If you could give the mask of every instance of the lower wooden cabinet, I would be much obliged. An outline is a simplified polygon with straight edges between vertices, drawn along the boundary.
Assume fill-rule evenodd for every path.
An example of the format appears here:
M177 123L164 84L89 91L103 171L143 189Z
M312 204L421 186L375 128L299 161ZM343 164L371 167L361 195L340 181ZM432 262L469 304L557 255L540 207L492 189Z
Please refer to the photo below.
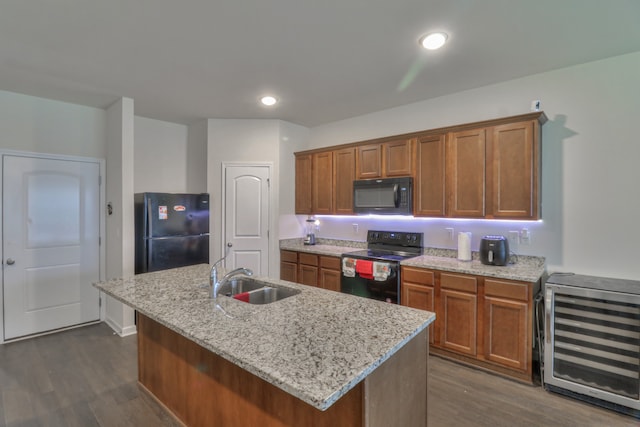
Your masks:
M528 332L531 305L529 299L528 285L524 283L517 283L485 278L484 289L484 355L487 360L509 367L524 371L531 363L532 334Z
M280 258L280 279L293 282L297 282L297 277L298 263L297 259L298 255L297 252L282 250Z
M280 275L280 279L317 287L340 292L341 270L341 258L329 256L312 254L301 252L281 250Z
M303 253L301 251L298 255L298 283L310 286L318 286L318 274L319 270L318 263L318 256L314 254Z
M409 267L402 267L401 274L402 279L401 300L401 304L410 307L435 312L434 304L435 298L435 272L427 270ZM430 345L433 345L435 338L435 324L429 325L429 337Z
M401 301L403 305L435 312L436 320L431 326L431 353L472 364L528 382L533 382L533 298L540 288L540 281L532 283L402 266Z
M440 274L440 312L443 318L440 344L443 348L452 350L463 354L475 356L477 352L477 329L478 325L477 312L477 277L445 273Z
M320 256L319 285L323 289L335 291L340 292L341 272L341 258L326 256Z

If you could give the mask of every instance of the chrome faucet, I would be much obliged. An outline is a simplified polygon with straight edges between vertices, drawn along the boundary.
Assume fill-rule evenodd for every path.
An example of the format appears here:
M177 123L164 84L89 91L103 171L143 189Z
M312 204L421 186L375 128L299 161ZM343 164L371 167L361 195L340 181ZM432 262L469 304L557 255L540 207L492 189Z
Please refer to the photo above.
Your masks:
M211 271L210 280L212 291L212 297L214 300L217 299L220 288L228 281L235 276L242 274L249 276L253 275L253 271L249 269L245 268L238 268L224 275L222 279L218 280L218 276L217 265L226 257L223 257L215 263L212 267Z
M216 283L218 283L218 271L217 269L220 263L224 261L227 255L226 253L225 255L215 262L212 266L210 272L210 279L209 281L211 290L213 291ZM217 291L216 294L217 296Z

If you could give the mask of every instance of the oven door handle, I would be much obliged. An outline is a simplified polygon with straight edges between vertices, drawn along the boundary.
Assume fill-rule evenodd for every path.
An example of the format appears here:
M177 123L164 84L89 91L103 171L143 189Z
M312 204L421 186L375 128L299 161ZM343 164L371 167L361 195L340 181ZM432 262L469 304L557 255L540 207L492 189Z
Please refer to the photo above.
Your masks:
M395 208L398 208L399 206L400 197L399 196L399 186L398 184L394 184L393 188L394 198L394 204Z

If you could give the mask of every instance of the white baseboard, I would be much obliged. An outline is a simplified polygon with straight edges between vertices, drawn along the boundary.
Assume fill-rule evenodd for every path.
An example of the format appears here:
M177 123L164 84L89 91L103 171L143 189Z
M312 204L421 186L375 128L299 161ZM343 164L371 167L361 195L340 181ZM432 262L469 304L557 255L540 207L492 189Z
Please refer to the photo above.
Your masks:
M123 327L116 322L109 318L105 318L105 323L117 334L121 337L132 335L137 333L137 329L135 325L127 326L128 327Z

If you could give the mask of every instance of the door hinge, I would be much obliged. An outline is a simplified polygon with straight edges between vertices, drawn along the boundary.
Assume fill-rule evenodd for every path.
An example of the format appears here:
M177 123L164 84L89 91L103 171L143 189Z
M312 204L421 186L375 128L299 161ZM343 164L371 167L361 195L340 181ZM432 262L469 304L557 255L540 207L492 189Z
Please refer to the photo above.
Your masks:
M99 236L99 246L101 246L101 236Z
M103 176L99 175L99 186L103 185L102 184L102 177Z
M267 238L271 237L270 236L270 232L268 229L267 231L266 235L267 233Z
M99 309L102 305L102 299L103 298L99 297Z
M267 184L270 189L270 178L267 178Z

